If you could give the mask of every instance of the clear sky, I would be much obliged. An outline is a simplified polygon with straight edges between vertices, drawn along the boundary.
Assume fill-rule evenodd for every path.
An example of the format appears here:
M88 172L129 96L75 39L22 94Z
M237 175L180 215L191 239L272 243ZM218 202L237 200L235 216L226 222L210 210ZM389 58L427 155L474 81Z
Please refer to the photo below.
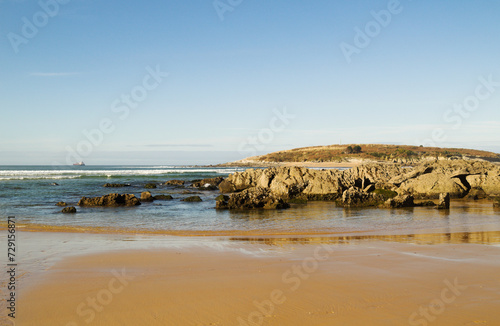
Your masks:
M39 164L64 163L82 159L88 164L206 164L240 159L254 154L306 146L345 143L386 143L475 148L500 152L500 1L364 0L238 0L140 1L54 0L28 1L0 0L0 164Z

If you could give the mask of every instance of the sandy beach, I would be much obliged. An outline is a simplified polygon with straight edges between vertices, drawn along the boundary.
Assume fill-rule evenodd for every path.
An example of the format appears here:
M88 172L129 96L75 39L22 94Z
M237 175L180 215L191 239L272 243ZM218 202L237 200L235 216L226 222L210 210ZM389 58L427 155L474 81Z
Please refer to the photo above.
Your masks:
M500 247L496 245L462 243L422 244L375 240L360 240L335 243L319 238L314 241L302 241L292 238L267 239L213 239L210 245L191 241L196 245L180 247L127 249L97 252L68 256L56 262L20 292L16 325L310 325L499 325L500 319L497 311L499 304ZM100 243L91 237L99 236L106 241L106 235L82 235L77 236L84 242ZM45 236L43 232L35 232L25 238L34 241ZM68 234L55 233L50 238L67 238ZM155 243L165 242L169 239L155 237ZM129 244L128 248L140 248Z

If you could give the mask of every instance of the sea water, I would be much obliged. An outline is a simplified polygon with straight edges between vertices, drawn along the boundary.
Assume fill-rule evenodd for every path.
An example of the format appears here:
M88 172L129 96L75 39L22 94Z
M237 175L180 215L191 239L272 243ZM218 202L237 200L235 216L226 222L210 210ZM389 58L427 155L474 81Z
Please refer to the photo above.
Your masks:
M449 233L460 232L500 231L500 211L487 201L454 201L450 210L442 211L427 207L420 207L404 209L346 209L338 207L332 202L310 202L304 205L294 204L290 209L279 210L228 211L215 209L215 199L220 193L215 190L199 190L191 186L192 180L221 176L226 177L232 173L246 169L241 168L202 167L197 166L0 166L0 214L3 220L8 216L16 216L17 224L25 224L89 229L96 228L127 230L131 232L173 232L196 235L205 234L284 234L317 233L328 234L344 233L401 234L429 232ZM142 191L150 191L153 195L168 194L173 196L173 200L166 201L160 200L132 207L78 207L77 203L82 196L95 197L113 193L130 193L139 197ZM75 214L61 214L62 207L54 205L62 200L79 211ZM187 182L183 187L163 185L167 180L179 179ZM183 198L194 195L200 196L203 201L196 203L182 202ZM120 188L104 188L104 183L123 183L131 186ZM156 189L145 189L147 183L157 184Z

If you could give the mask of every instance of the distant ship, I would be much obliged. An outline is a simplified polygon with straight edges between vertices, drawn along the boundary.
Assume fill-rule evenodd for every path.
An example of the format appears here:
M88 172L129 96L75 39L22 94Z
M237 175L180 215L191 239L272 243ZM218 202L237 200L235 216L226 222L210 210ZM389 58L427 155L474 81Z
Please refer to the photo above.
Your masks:
M78 163L74 163L73 166L85 166L85 163L82 161Z

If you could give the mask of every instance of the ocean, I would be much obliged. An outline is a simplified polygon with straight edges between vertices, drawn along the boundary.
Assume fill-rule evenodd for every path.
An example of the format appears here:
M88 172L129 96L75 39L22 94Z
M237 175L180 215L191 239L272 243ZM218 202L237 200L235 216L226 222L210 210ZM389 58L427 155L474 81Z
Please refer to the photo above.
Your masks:
M291 208L284 210L228 211L215 209L215 197L219 195L218 191L200 191L189 185L192 180L221 176L226 177L232 173L246 169L241 168L202 167L197 166L112 166L0 166L0 213L5 221L6 216L16 216L17 224L73 229L81 231L114 229L126 232L138 232L192 235L233 234L348 234L390 234L479 232L500 230L500 213L487 201L453 201L450 211L439 211L433 208L421 207L402 209L346 209L337 207L331 202L310 202L306 204L292 204ZM167 201L156 201L138 206L110 208L78 207L77 203L82 196L95 197L113 193L130 193L139 197L142 191L151 191L152 195L169 194L175 199ZM78 212L74 214L63 214L56 203L61 201L76 207ZM186 180L186 185L181 187L163 185L173 179ZM184 202L180 200L191 195L199 195L203 201L198 203ZM104 188L104 183L123 183L131 186L120 188ZM145 189L146 183L156 183L157 189Z

